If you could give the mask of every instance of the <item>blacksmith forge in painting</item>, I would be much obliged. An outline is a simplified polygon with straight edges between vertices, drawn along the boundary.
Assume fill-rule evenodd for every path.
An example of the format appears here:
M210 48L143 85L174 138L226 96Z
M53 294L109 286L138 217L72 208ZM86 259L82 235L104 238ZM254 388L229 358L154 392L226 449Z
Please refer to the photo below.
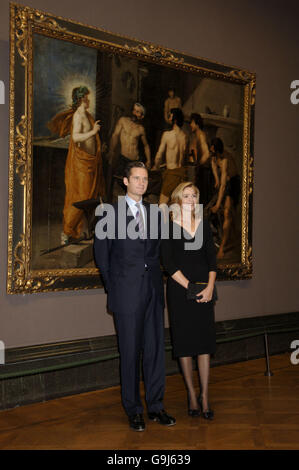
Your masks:
M93 242L95 226L95 208L101 202L113 202L125 192L122 177L124 166L131 160L143 160L149 170L149 184L145 199L151 203L168 203L173 188L181 181L193 181L200 189L200 199L213 231L218 260L218 279L247 279L252 275L251 215L253 178L253 125L256 76L252 73L127 38L52 16L27 7L11 5L11 83L9 231L8 293L92 288L101 286L93 258ZM165 134L173 129L175 115L186 138L179 157L173 155L165 143Z

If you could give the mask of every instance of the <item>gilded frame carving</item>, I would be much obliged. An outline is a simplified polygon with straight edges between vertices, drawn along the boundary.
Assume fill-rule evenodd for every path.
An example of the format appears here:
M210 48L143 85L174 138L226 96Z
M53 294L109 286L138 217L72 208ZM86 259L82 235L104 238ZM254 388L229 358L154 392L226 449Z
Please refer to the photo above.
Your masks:
M240 204L241 226L240 260L236 263L222 263L219 267L218 279L229 280L247 279L252 277L252 203L253 181L253 133L256 77L254 73L203 59L189 56L183 53L115 34L38 11L29 7L11 4L10 9L10 127L9 162L9 197L7 293L12 294L100 288L101 284L97 269L92 267L32 269L32 229L33 149L33 35L35 34L106 52L113 56L118 55L129 58L187 73L197 74L201 77L238 85L242 87L242 153L241 157L242 173L241 200Z

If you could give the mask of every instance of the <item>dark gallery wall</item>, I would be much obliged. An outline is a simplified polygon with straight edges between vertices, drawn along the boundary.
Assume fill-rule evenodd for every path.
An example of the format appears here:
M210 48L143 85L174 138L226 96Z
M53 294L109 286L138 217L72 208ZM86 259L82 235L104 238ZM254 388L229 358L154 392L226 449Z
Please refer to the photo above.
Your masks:
M216 321L298 311L299 301L296 292L298 276L298 208L297 197L299 161L298 141L299 105L292 105L290 99L290 83L299 77L299 37L297 21L299 8L296 1L218 0L211 2L196 0L126 0L90 0L86 2L75 0L25 0L20 2L40 10L113 32L147 41L196 56L257 72L256 114L255 123L253 233L253 276L251 280L218 283L219 299L216 310ZM109 335L114 333L112 318L106 312L106 297L102 290L97 290L10 296L6 294L8 176L8 133L9 41L9 0L0 0L0 80L4 81L6 88L6 104L0 106L0 336L6 347L17 347Z

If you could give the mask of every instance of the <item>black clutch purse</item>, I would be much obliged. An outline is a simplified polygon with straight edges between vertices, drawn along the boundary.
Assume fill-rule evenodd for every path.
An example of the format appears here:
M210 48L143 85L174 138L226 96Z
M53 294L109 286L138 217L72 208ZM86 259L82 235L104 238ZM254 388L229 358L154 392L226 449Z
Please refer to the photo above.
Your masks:
M190 300L197 300L201 298L201 296L197 297L197 293L198 294L207 287L208 283L204 282L189 282L187 290L187 299ZM218 300L217 290L215 285L214 287L211 301L213 302L217 300Z

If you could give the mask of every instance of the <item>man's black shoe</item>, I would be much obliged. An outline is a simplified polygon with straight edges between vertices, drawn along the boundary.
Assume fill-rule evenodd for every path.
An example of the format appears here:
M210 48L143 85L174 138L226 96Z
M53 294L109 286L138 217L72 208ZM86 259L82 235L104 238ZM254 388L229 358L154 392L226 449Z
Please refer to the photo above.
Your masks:
M145 429L145 423L142 414L136 414L128 417L129 421L129 427L135 431L144 431Z
M176 424L176 419L168 415L165 411L166 410L161 410L161 411L157 413L153 412L152 413L148 413L148 417L150 420L158 422L160 424L167 426L172 426Z

